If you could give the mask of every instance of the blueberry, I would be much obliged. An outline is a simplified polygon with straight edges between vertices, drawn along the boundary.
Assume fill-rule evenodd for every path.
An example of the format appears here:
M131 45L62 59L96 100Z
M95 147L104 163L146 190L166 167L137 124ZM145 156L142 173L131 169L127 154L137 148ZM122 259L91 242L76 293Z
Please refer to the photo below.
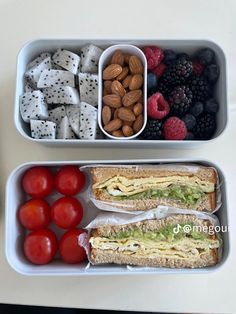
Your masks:
M219 104L217 103L215 99L211 98L212 99L207 100L205 104L205 111L209 113L213 113L213 114L218 112L219 108Z
M186 114L182 119L184 122L188 131L190 131L195 127L196 123L196 119L193 115L189 114Z
M208 81L212 83L215 83L217 80L219 76L220 71L218 65L214 64L210 64L212 65L208 65L204 70L203 74Z
M196 58L197 58L202 65L207 65L213 63L215 58L215 54L213 50L209 48L204 48L197 52Z
M163 62L167 65L169 65L177 59L177 54L172 50L165 50L164 53L164 58Z
M190 112L193 116L197 117L204 111L204 107L203 103L199 102L195 102L191 107Z
M156 74L152 73L148 73L147 76L147 90L148 94L149 94L157 90L157 78Z
M192 132L188 132L184 140L194 140L194 134Z
M189 61L190 60L190 56L186 53L180 53L177 55L177 59L180 60L185 60Z

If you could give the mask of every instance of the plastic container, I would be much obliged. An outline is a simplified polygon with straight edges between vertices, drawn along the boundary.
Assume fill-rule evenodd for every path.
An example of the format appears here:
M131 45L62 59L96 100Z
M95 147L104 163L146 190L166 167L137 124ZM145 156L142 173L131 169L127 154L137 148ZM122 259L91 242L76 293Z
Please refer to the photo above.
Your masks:
M221 268L227 259L230 249L229 236L228 232L222 233L223 239L223 254L221 262L215 266L199 269L172 269L160 268L146 269L144 268L133 270L128 269L124 266L113 265L101 266L92 266L86 270L86 263L75 265L65 264L58 259L47 265L38 266L32 264L25 259L23 252L23 240L25 231L20 225L17 218L17 211L19 207L26 199L25 195L22 190L21 183L22 176L27 169L33 166L38 165L48 166L55 170L57 168L63 165L75 165L79 166L91 164L151 164L180 162L189 163L197 163L202 165L215 167L218 171L220 180L222 184L221 188L222 194L222 206L216 214L220 220L221 226L228 227L228 212L226 190L226 184L223 172L219 167L211 162L193 159L162 159L158 160L140 160L132 161L122 160L110 161L91 161L45 162L29 163L21 165L12 171L8 179L6 189L6 240L5 247L7 260L13 269L18 272L25 275L74 275L78 276L89 275L121 275L144 274L191 274L208 273ZM86 198L86 190L78 196L86 209L83 220L81 224L82 227L86 226L97 214L99 210ZM55 194L49 201L55 200ZM87 185L89 184L87 179Z
M145 127L147 122L147 64L145 56L143 52L138 48L136 46L124 44L117 44L119 45L114 45L106 49L102 54L99 60L99 81L98 104L98 122L99 126L102 131L108 138L116 140L129 140L137 138L141 134ZM139 132L129 137L117 137L113 136L105 131L102 124L102 104L103 88L103 84L102 73L112 55L116 50L121 50L122 52L131 54L137 56L142 61L144 68L143 79L144 77L143 84L143 105L144 111L143 109L144 122L142 127Z
M169 149L190 148L199 147L200 145L210 143L222 135L226 128L228 121L227 87L226 74L226 62L224 53L218 45L208 40L181 40L135 39L117 40L109 39L95 40L87 38L88 39L37 39L28 43L20 50L17 61L16 93L15 94L15 108L14 119L16 127L19 132L25 139L51 146L68 146L107 147L119 147L138 148L142 147L144 149L149 147L156 148L154 147ZM19 110L19 97L24 91L24 74L28 63L39 54L46 51L52 52L59 48L63 48L71 50L77 54L80 48L87 43L92 43L104 49L116 44L130 44L141 48L147 45L157 45L165 49L173 49L178 52L186 52L192 54L199 49L205 47L212 48L215 52L216 56L216 60L220 67L220 76L217 82L215 90L215 96L221 106L217 118L217 129L212 139L204 141L186 141L142 140L138 139L122 140L105 139L87 140L53 140L41 139L39 140L31 138L30 134L29 125L22 120Z

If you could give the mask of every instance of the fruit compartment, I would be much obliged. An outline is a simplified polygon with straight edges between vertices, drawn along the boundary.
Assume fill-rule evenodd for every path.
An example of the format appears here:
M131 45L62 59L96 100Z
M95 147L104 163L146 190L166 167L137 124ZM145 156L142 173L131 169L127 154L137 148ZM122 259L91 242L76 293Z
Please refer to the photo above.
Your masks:
M139 39L115 40L109 39L99 40L87 39L83 40L75 39L43 39L31 41L22 48L18 56L17 67L16 92L15 97L15 109L14 118L16 127L20 134L28 140L51 146L88 146L111 147L115 145L118 147L137 147L180 148L193 148L205 143L213 141L223 134L226 128L228 121L227 92L226 75L226 63L224 53L220 47L211 41L203 40L157 40ZM220 68L220 75L215 87L215 92L214 96L218 102L220 106L217 116L217 129L212 139L208 140L190 140L186 141L180 140L175 141L171 140L156 140L128 139L105 139L85 140L81 139L65 140L33 139L30 135L30 131L28 126L21 118L19 110L19 96L24 92L24 74L26 70L27 64L39 54L46 51L53 52L60 47L78 53L80 48L89 43L94 44L104 49L117 44L130 44L141 48L145 46L159 46L164 49L172 49L177 52L185 52L192 55L199 49L207 47L213 49L216 55L216 61Z
M86 165L99 164L115 164L119 165L124 164L145 164L180 163L196 163L201 165L213 167L217 169L219 176L220 182L222 182L221 190L222 194L222 205L216 215L219 219L221 226L228 226L228 214L226 190L226 185L224 175L221 169L216 165L208 161L183 159L170 160L166 159L158 160L141 160L131 161L127 160L89 161L36 162L28 163L21 165L12 171L8 179L6 189L6 224L5 251L8 262L14 270L24 275L76 275L80 276L87 275L113 275L148 274L180 274L189 273L193 274L211 272L221 267L227 259L230 249L229 236L228 232L222 233L223 241L223 251L222 260L216 266L199 269L176 269L154 268L152 269L138 268L134 270L129 269L125 266L112 265L100 266L91 266L86 269L87 262L72 265L66 264L59 259L58 254L50 264L40 266L34 265L27 261L23 253L23 240L26 233L25 229L18 223L17 212L19 207L27 198L21 187L21 179L26 170L34 166L47 166L53 171L64 165L75 165L79 167ZM78 227L84 227L95 218L99 211L89 200L89 187L90 183L89 176L86 179L86 185L82 192L78 194L78 198L81 202L83 206L84 212L83 220ZM51 203L56 199L62 196L57 193L53 194L46 199ZM63 233L62 229L52 226L52 228L59 236Z

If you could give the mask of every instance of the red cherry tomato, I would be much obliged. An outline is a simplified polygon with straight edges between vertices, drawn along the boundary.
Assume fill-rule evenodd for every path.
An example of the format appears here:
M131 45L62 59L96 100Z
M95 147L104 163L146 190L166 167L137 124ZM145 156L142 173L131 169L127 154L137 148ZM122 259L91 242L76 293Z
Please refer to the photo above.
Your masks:
M86 259L86 253L83 247L79 246L78 241L78 236L82 233L86 232L85 230L81 229L74 229L66 232L61 238L59 242L59 252L61 257L64 262L71 264L79 263Z
M66 229L70 229L74 228L81 222L83 215L83 209L81 204L76 198L70 197L62 197L53 203L51 213L52 219L55 224L60 227Z
M85 184L85 175L75 166L65 166L60 169L55 178L55 186L58 192L59 192L64 195L68 196L72 196L80 192L84 186Z
M18 215L21 223L24 227L30 230L35 230L42 229L47 227L51 220L51 216L50 207L46 201L42 199L31 199L22 205L19 209Z
M57 250L57 240L56 236L54 232L48 229L41 229L43 230L39 230L31 232L30 234L26 236L24 243L24 253L28 260L34 264L42 265L51 262L54 257Z
M23 177L22 183L24 191L32 197L35 198L41 198L46 196L50 194L53 188L53 176L49 169L47 167L43 167L39 166L40 167L34 167L26 171L26 172Z

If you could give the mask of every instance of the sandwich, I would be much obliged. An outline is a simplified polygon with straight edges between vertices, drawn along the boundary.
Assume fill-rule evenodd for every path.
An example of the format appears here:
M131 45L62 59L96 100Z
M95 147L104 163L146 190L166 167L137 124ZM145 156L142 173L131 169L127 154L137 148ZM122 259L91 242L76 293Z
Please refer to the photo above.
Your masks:
M130 211L145 211L161 205L194 210L211 212L215 210L216 206L216 194L217 174L214 168L200 166L188 167L180 165L170 165L172 166L150 167L106 167L104 166L92 168L92 191L95 199L111 205L117 208Z
M144 220L139 222L121 225L105 225L91 230L89 242L91 247L90 259L93 265L106 264L120 264L141 266L154 267L183 268L196 268L212 266L218 263L219 259L219 250L221 243L214 230L211 222L206 219L199 219L194 215L176 214L162 219L158 219Z

